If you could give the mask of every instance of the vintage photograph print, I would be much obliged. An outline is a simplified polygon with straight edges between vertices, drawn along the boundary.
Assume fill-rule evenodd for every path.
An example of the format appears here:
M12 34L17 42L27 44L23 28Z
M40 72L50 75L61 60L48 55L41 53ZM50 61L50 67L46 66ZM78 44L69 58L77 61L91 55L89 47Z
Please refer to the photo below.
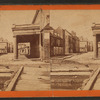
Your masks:
M43 9L42 6L37 9L35 9L33 5L33 9L23 9L17 7L17 9L13 8L5 9L0 9L0 88L1 94L8 93L16 95L18 92L20 96L23 92L24 93L28 94L32 96L35 92L37 93L36 98L40 94L44 96L45 93L49 93L49 96L75 96L75 92L77 96L94 96L94 95L98 89L97 96L100 91L100 10L98 9L56 9L47 9ZM26 95L21 95L24 96Z

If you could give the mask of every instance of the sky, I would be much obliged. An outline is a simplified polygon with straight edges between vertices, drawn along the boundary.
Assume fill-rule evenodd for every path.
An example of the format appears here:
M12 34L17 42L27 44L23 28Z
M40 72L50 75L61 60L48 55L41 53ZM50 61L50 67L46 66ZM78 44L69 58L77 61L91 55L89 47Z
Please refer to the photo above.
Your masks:
M84 36L82 37L86 38L91 41L93 40L93 33L91 27L93 22L94 23L100 23L100 10L51 10L50 13L50 25L54 28L56 29L58 27L63 27L61 28L65 29L70 32L72 31L76 32L76 35L79 36ZM19 25L20 24L31 24L34 17L35 11L36 10L10 10L12 11L8 10L0 10L0 37L4 37L2 38L9 40L7 41L13 42L13 35L12 28L13 24Z

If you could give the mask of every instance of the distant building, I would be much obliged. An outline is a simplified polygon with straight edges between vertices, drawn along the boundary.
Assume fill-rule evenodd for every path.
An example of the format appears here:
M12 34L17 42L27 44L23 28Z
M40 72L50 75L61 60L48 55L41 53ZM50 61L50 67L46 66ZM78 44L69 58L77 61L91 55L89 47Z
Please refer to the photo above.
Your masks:
M80 41L80 51L81 53L85 53L88 52L88 41Z
M69 54L70 53L79 53L80 49L79 51L80 48L79 47L79 38L77 37L75 32L71 32L71 33L66 30L65 31L65 55Z
M0 42L0 54L4 54L8 53L7 49L8 50L7 46L8 48L8 43L6 42Z
M8 53L12 53L13 51L13 44L8 42L8 40L6 39L4 40L1 36L0 41L0 54Z
M80 51L81 53L85 53L88 52L93 51L93 42L83 38L84 37L80 37Z
M88 52L88 40L87 40L82 37L78 38L80 39L80 53L84 53Z
M30 45L28 44L23 43L19 43L18 46L18 51L19 55L30 55Z

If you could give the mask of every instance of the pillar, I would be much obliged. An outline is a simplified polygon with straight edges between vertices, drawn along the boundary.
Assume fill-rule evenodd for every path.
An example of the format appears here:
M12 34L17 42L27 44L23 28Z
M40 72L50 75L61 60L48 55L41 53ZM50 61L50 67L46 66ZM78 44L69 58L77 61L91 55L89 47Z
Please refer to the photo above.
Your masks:
M39 48L40 58L42 61L42 53L41 42L41 32L39 35Z
M17 36L14 36L14 59L18 59L18 47Z
M44 32L43 35L43 59L45 60L49 60L50 58L50 33L48 32Z
M98 47L97 43L97 39L95 34L94 36L94 58L97 58L98 56L98 52L97 47L98 49L97 45Z
M66 42L65 39L66 38L65 34L65 30L63 30L63 55L65 55L65 47L66 49L65 42Z

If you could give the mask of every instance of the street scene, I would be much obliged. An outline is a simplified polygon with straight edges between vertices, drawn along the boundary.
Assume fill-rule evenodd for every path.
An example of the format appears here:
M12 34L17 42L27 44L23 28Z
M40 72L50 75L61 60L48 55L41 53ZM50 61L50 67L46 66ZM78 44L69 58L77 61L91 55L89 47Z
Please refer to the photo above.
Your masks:
M0 91L29 91L62 90L100 90L100 61L99 52L100 28L99 19L100 11L98 10L71 10L44 10L27 10L5 11L1 10L0 13L0 41Z

